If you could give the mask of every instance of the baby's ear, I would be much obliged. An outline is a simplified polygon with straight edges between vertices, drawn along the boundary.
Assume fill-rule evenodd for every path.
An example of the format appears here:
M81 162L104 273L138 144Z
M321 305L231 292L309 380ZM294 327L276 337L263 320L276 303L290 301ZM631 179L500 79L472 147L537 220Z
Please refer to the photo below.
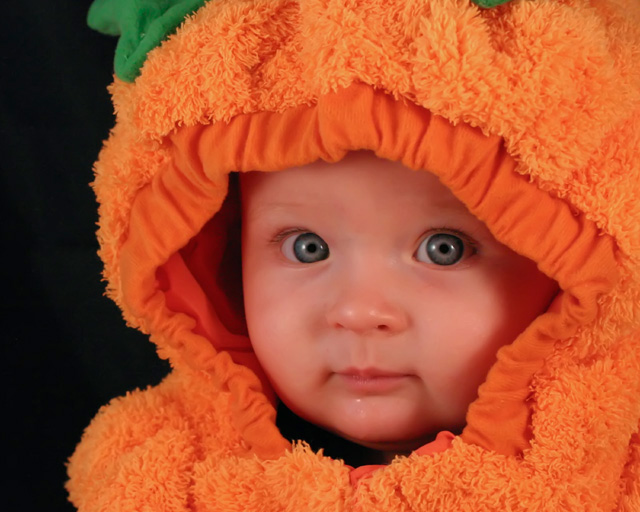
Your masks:
M116 76L125 82L132 82L137 78L149 52L176 31L186 17L205 4L205 0L95 0L90 7L87 18L88 27L107 35L120 36L115 52L114 67Z
M507 3L512 0L470 0L474 3L483 8L492 8L502 4Z

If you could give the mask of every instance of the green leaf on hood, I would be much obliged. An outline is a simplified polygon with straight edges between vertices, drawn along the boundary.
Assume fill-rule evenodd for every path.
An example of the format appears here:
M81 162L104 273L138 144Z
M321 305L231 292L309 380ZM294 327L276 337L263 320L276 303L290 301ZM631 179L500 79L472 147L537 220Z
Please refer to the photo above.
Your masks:
M205 4L205 0L95 0L89 10L87 20L89 27L107 35L119 36L115 54L114 64L115 74L121 79L127 82L133 82L139 74L149 52L177 30L186 17Z
M472 2L483 8L492 8L506 3L512 0L472 0Z

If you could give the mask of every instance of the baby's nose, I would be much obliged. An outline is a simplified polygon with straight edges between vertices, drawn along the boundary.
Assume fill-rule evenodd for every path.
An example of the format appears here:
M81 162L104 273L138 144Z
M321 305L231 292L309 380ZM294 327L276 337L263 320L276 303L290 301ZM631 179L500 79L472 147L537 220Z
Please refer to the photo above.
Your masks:
M392 303L376 290L353 290L341 295L338 299L327 311L327 322L331 327L349 330L360 334L373 332L393 334L402 331L407 328L409 321L407 313L400 307Z

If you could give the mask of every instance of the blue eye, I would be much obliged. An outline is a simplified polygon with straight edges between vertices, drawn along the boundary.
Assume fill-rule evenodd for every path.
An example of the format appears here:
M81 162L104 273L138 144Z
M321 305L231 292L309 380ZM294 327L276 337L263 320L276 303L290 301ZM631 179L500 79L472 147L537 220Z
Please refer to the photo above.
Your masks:
M291 236L285 240L282 249L283 254L290 260L305 263L313 263L327 259L329 255L329 249L327 244L321 237L314 233L309 232Z
M416 253L416 260L423 262L443 266L449 266L458 263L465 255L465 242L459 237L455 235L447 233L436 233L425 238L420 244Z

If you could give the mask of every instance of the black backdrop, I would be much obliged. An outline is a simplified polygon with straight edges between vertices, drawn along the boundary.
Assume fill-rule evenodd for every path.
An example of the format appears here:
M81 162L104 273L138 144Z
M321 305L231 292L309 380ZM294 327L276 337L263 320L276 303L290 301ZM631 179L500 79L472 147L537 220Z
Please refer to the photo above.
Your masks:
M92 32L84 23L90 0L35 1L3 3L3 26L0 36L0 90L1 192L2 288L3 412L1 416L3 476L0 508L3 512L72 511L63 487L66 478L65 463L86 426L101 405L131 389L157 383L167 371L167 365L159 360L146 337L125 326L115 305L104 297L95 237L96 203L90 186L92 164L113 122L112 109L106 88L111 78L115 39Z

